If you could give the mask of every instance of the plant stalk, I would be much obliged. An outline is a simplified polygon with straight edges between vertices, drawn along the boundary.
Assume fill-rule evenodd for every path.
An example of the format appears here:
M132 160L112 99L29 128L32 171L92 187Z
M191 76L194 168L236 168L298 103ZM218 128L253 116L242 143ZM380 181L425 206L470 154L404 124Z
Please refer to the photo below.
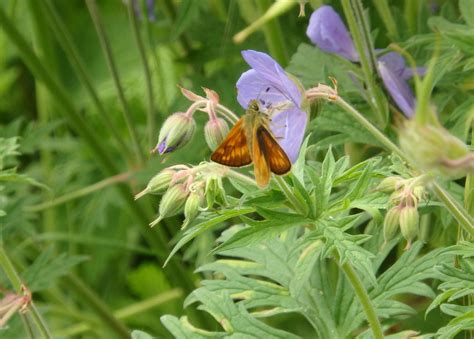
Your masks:
M341 268L352 286L355 293L358 298L361 305L363 309L375 339L383 339L384 337L382 327L376 313L376 311L366 290L364 287L362 282L353 268L348 262L342 264ZM339 255L337 255L337 259L339 262Z
M144 164L146 160L140 146L139 139L128 103L126 99L118 71L115 62L110 44L104 28L102 22L97 5L96 0L86 0L86 4L90 13L93 22L108 66L112 76L119 100L122 106L122 113L128 130L131 137L139 164Z
M148 105L147 116L148 138L148 145L150 149L154 146L153 143L155 136L155 127L156 123L155 118L155 111L153 93L152 77L148 63L146 52L140 32L139 28L138 21L134 12L133 5L132 1L128 1L128 12L132 30L139 53L143 68L144 78L145 76L145 83L147 91L147 97ZM148 16L146 15L145 21L148 21Z

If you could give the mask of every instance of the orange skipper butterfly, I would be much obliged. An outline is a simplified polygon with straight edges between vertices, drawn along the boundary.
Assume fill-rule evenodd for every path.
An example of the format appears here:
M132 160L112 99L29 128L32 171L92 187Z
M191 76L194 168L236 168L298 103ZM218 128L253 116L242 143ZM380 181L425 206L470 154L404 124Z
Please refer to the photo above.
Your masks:
M244 116L240 118L223 141L211 156L211 160L220 164L232 167L240 167L248 165L253 162L255 178L258 186L262 188L268 185L270 178L271 172L278 175L283 175L287 173L291 170L291 162L285 152L278 143L269 128L270 121L269 117L266 113L261 111L259 104L257 100L252 100Z

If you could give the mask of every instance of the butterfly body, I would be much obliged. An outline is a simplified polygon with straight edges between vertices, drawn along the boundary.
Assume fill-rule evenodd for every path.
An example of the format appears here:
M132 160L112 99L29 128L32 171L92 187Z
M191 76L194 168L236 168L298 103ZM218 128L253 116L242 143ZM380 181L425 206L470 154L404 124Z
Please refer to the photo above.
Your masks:
M263 187L267 186L272 172L278 175L282 175L288 173L291 169L291 162L286 154L270 131L270 120L268 115L261 110L257 100L252 100L244 116L236 123L220 146L215 150L211 156L212 161L231 167L242 167L254 163L254 171L256 181L259 187Z

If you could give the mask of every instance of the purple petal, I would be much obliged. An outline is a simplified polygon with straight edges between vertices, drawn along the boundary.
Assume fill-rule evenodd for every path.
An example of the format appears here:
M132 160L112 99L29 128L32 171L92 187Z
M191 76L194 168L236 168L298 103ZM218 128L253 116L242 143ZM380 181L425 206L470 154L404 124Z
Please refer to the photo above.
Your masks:
M300 107L302 95L298 87L287 75L281 66L267 54L261 52L250 50L241 51L244 59L257 73L262 79L268 82L269 86L282 94L286 99L291 101L298 107ZM258 95L258 91L254 97Z
M396 67L395 69L389 68L394 64L384 62L383 58L380 58L378 62L378 67L379 73L383 81L384 85L397 105L407 117L411 118L414 114L415 103L415 99L412 91L403 76L398 73Z
M243 73L237 82L236 86L238 91L237 99L241 106L246 109L250 101L256 99L265 106L268 102L274 104L289 100L271 85L267 80L259 75L255 70L251 69ZM266 91L269 87L270 89Z
M378 60L385 63L386 67L388 68L395 74L399 77L405 80L410 79L413 75L413 71L411 67L406 67L406 63L404 58L399 54L395 52L390 52L380 57ZM426 67L416 67L416 73L421 76L426 73Z
M334 10L331 6L322 6L312 13L306 33L310 40L321 49L327 52L335 53L351 61L358 61L359 57L349 33L340 16Z
M157 145L156 149L157 149L159 154L163 154L166 150L167 149L166 144L166 138L165 138Z
M155 2L155 0L147 0L146 2L148 18L149 18L149 21L155 21L156 19L154 12Z
M278 142L288 156L291 162L293 163L297 160L300 148L303 141L305 131L308 117L305 112L296 107L294 107L276 114L273 118L270 125L273 135L276 137Z

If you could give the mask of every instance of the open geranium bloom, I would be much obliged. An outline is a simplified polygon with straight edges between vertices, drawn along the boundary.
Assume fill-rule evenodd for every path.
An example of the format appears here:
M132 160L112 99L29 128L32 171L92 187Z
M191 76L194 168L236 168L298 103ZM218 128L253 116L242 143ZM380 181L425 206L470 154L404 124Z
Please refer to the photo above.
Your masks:
M274 108L275 112L271 119L270 128L277 140L292 162L296 161L303 139L308 117L306 112L301 109L302 100L303 96L302 91L294 81L290 78L279 64L268 55L261 52L250 50L242 51L242 55L245 60L252 68L242 74L236 84L238 91L237 100L243 108L247 109L249 102L254 99L258 99L264 107Z

